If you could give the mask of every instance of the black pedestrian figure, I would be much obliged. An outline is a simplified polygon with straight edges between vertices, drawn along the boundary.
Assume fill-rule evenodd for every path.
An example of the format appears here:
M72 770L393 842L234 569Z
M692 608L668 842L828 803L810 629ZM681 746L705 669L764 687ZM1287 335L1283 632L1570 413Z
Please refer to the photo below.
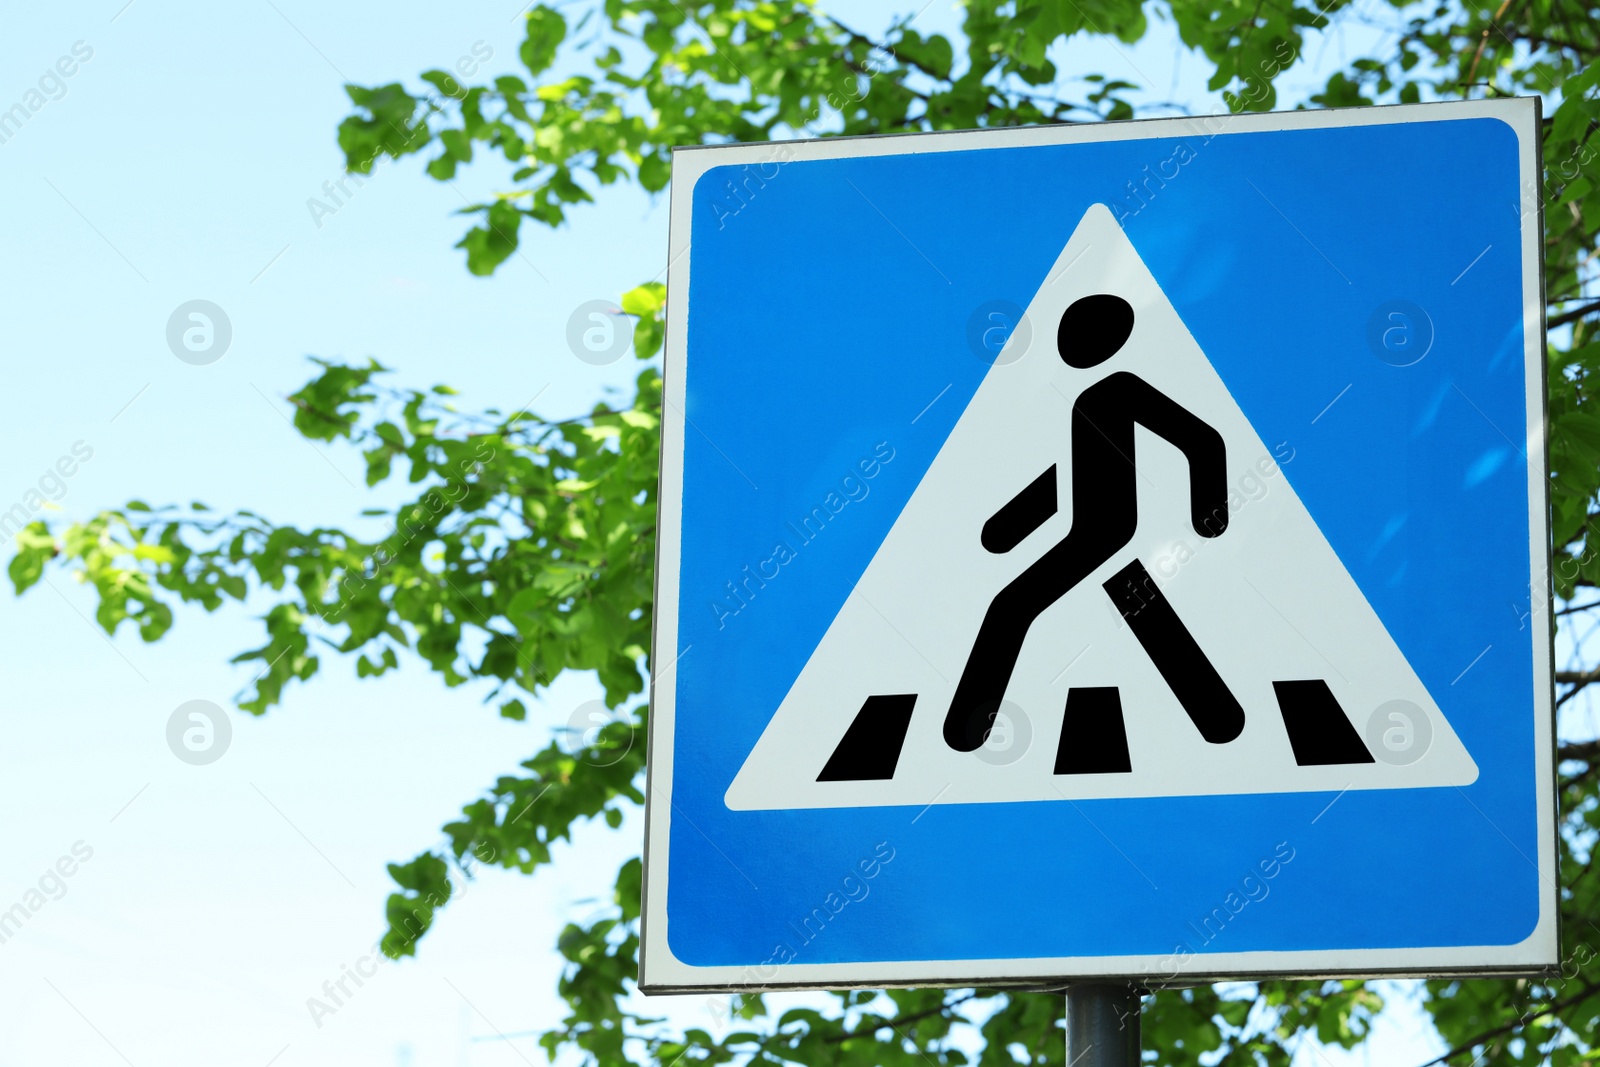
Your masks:
M971 753L987 741L1030 627L1043 612L1132 542L1138 526L1134 427L1141 424L1178 448L1188 461L1191 522L1198 535L1213 539L1228 530L1226 444L1214 428L1132 373L1117 371L1084 390L1072 406L1072 525L1066 536L996 594L986 612L942 728L950 748ZM1244 710L1137 557L1101 585L1205 741L1218 745L1238 739L1245 725ZM1295 762L1300 766L1372 764L1374 759L1324 678L1274 680L1272 684ZM1068 692L1053 775L1103 775L1133 772L1118 686L1073 687ZM893 780L918 697L914 692L869 695L815 780L822 783ZM1062 314L1056 338L1061 359L1070 366L1084 370L1104 363L1124 347L1134 328L1134 310L1120 296L1101 294L1079 299ZM992 515L981 530L981 544L992 553L1009 553L1058 511L1057 466L1053 465Z
M1132 541L1137 528L1135 425L1143 425L1181 450L1189 464L1191 521L1196 534L1210 539L1226 531L1228 520L1225 441L1215 429L1134 374L1117 371L1084 390L1073 404L1071 431L1072 526L1066 536L1006 586L991 600L942 729L948 746L958 751L975 751L985 743L1032 623L1046 610ZM1244 711L1137 558L1103 586L1205 740L1215 743L1230 741L1243 730ZM1132 306L1116 295L1098 294L1078 300L1063 313L1057 335L1059 356L1070 366L1084 370L1104 363L1123 347L1135 326ZM1057 468L1053 465L985 522L981 539L986 550L1008 553L1057 511Z

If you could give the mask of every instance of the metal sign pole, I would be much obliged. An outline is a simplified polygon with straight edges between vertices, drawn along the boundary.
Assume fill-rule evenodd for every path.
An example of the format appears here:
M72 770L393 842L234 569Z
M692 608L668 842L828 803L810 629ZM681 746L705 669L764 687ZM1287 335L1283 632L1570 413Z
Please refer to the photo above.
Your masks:
M1137 1067L1140 1063L1140 992L1130 984L1082 984L1066 988L1066 1067Z

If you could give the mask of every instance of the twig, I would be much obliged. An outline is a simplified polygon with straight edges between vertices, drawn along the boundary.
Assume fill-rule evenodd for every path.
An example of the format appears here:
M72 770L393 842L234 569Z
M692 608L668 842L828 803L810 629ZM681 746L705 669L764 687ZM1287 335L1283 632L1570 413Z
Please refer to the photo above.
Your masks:
M1466 84L1471 84L1479 63L1485 50L1489 34L1489 28L1485 28L1474 56L1472 64L1467 74L1463 80ZM1514 44L1509 36L1498 25L1498 20L1503 17L1511 4L1513 0L1503 0L1501 6L1489 20L1489 26L1500 32L1502 36L1506 38L1508 43Z

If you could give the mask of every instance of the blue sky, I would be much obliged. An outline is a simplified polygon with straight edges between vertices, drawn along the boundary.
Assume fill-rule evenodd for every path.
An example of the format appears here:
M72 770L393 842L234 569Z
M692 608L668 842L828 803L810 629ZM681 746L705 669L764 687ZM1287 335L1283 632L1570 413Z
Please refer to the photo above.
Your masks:
M571 311L655 276L665 264L665 205L629 188L611 189L558 233L527 228L525 249L489 280L470 277L453 245L467 224L452 212L505 177L493 167L466 168L453 186L426 180L416 159L384 165L333 214L315 218L307 203L343 172L333 130L348 109L342 82L382 83L487 54L484 75L513 70L521 29L518 3L335 5L269 0L227 6L147 0L101 0L10 10L0 48L0 112L45 82L49 100L0 146L0 188L5 198L0 290L9 386L0 463L0 511L46 481L58 519L77 519L131 498L252 508L282 523L360 524L360 509L394 503L395 492L365 490L354 451L311 446L290 430L282 397L308 378L307 356L382 360L403 385L453 384L464 407L524 405L556 418L583 411L609 388L628 388L633 360L598 369L574 358L563 341ZM357 684L351 665L325 658L323 675L261 721L233 711L231 748L213 765L188 766L166 748L166 722L180 703L201 698L228 707L252 674L227 659L261 641L248 612L184 613L165 641L107 640L86 620L94 602L58 575L20 600L0 597L0 640L7 649L0 790L8 846L0 863L0 911L21 899L61 857L91 851L20 933L0 945L0 1002L7 1004L0 1067L39 1063L498 1065L541 1060L529 1032L557 1020L555 937L564 921L594 914L618 864L638 847L641 821L583 834L534 879L488 871L444 914L418 959L384 967L318 1027L305 1002L372 951L389 885L383 865L437 844L439 825L599 693L586 679L563 680L520 725L499 720L472 691L447 691L421 669ZM1083 41L1062 52L1062 66L1149 84L1148 100L1184 100L1200 113L1222 109L1203 84L1203 63L1180 55L1169 27L1159 24L1136 50ZM174 308L199 298L224 309L233 337L223 358L199 367L174 358L165 337ZM1353 22L1306 50L1323 75L1376 36ZM869 32L916 5L851 0L850 22ZM1435 1050L1398 1021L1384 1024L1397 1057ZM688 1025L715 1026L702 997L660 1006ZM959 24L949 0L935 0L917 16L923 32ZM58 484L46 475L76 448L78 461Z

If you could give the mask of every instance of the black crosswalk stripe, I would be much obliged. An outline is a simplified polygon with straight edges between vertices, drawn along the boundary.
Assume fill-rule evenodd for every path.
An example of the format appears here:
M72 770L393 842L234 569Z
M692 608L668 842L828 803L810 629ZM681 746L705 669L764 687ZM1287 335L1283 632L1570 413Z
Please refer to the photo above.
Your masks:
M1133 770L1119 688L1107 687L1074 687L1069 690L1053 767L1054 775L1129 773ZM1297 766L1372 764L1375 760L1323 679L1274 681L1273 687ZM869 695L815 780L819 782L892 780L895 773L917 699L917 694Z

